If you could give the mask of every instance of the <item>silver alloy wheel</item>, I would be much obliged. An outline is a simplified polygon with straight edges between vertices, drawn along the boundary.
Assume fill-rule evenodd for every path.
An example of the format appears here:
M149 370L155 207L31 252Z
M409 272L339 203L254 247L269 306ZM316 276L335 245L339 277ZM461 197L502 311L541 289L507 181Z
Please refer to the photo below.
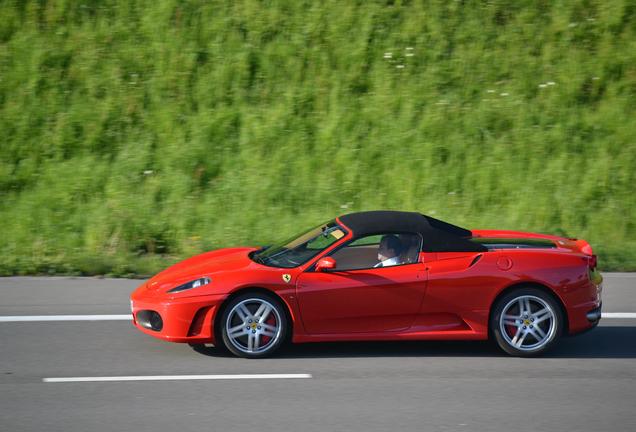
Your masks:
M276 307L266 300L258 298L250 298L242 301L233 307L227 316L225 325L228 339L233 346L240 351L246 353L261 353L266 351L276 343L281 336L282 327L280 314Z
M515 298L506 304L502 310L499 320L500 331L507 343L511 346L522 351L534 351L540 349L548 343L554 338L557 327L555 311L546 301L538 297L530 295L524 295Z

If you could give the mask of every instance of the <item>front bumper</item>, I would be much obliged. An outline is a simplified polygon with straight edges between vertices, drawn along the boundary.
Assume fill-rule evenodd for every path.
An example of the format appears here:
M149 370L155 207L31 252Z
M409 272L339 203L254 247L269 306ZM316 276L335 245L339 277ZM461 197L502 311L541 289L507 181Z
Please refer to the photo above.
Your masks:
M133 324L141 331L157 338L173 342L188 343L214 343L214 319L219 306L224 299L224 295L213 295L172 299L160 299L147 294L135 292L131 297L131 307L133 318ZM161 320L161 326L151 325L149 317L153 316L152 312L158 314Z

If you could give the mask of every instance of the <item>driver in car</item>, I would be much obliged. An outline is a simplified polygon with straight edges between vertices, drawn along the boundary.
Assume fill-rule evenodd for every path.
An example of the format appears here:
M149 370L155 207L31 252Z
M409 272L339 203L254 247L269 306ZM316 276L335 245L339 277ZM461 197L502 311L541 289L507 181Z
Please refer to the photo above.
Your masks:
M387 267L401 264L400 255L402 251L402 244L396 235L388 234L390 235L384 235L381 239L378 250L378 259L380 262L373 267Z

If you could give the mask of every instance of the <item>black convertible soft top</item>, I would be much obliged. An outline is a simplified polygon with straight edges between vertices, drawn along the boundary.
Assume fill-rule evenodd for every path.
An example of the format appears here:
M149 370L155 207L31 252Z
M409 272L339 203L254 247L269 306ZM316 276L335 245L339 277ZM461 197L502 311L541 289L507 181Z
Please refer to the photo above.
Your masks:
M384 233L420 233L423 239L422 250L428 252L459 252L466 251L479 252L488 250L485 246L469 241L472 236L471 231L416 212L390 211L367 211L347 214L339 217L340 221L353 232L354 237L358 238L363 236Z

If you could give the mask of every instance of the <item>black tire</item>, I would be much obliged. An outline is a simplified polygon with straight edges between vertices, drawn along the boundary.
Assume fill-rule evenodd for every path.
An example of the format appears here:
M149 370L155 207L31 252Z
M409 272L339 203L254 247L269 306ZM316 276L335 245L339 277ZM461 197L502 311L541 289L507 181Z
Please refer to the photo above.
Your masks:
M563 332L564 324L564 315L558 302L553 296L540 289L531 287L520 287L505 294L494 304L489 324L491 333L497 343L502 350L511 355L521 357L531 357L543 354L555 345ZM528 314L528 305L531 310Z
M272 355L285 343L288 333L288 320L283 304L274 296L259 292L248 292L232 299L224 308L219 324L219 331L223 344L228 351L237 356L247 358L264 358ZM262 306L264 309L261 315L266 316L257 316Z

